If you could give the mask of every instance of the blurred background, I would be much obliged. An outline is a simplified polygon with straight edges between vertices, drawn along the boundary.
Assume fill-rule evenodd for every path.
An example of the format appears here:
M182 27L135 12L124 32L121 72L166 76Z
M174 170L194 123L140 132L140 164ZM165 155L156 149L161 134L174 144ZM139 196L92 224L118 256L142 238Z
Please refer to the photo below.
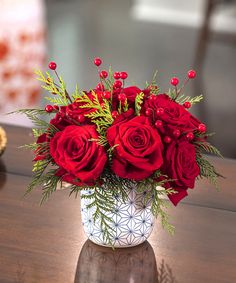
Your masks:
M33 69L46 69L49 60L57 61L58 71L66 81L69 91L73 91L77 82L81 89L87 89L95 87L98 81L96 69L93 64L93 57L101 57L104 63L102 68L107 69L111 64L114 71L125 71L129 72L128 85L137 84L142 88L146 81L151 81L154 71L158 70L157 82L163 92L170 88L169 80L173 76L177 76L184 81L187 71L193 68L197 70L197 78L186 87L185 92L192 96L204 94L204 100L200 105L192 107L191 111L207 124L209 130L217 133L211 140L226 157L236 158L236 93L235 89L236 69L236 1L230 0L198 0L194 1L182 0L177 1L171 0L69 0L65 1L61 0L0 0L0 123L7 123L31 126L28 121L20 117L2 115L18 108L43 106L43 95L33 73Z

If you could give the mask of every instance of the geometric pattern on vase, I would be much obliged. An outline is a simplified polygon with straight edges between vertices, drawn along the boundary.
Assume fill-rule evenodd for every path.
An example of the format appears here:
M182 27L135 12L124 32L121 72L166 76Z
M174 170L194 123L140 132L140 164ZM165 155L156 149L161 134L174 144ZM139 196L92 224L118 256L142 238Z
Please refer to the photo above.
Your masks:
M144 242L150 235L153 229L154 221L154 217L151 211L151 205L144 202L146 192L136 192L135 187L128 190L128 196L127 201L123 202L122 198L117 197L116 204L114 209L117 213L110 213L108 217L111 217L113 221L114 229L112 242L114 247L129 247L138 245ZM86 208L92 201L91 199L86 199L82 198L81 201L81 207L82 223L85 233L90 240L95 243L101 245L106 246L110 246L109 242L104 242L103 237L103 232L99 224L99 220L93 221L93 215L95 211L95 208ZM81 193L86 195L94 193L92 189L90 190L82 190Z

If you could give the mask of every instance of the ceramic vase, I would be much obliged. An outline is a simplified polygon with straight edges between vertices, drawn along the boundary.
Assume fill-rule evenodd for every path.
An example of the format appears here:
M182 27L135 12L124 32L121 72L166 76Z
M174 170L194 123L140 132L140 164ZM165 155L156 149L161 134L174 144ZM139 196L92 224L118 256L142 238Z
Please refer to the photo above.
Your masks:
M153 229L154 221L154 217L151 211L151 207L150 202L145 201L146 192L139 192L134 188L127 190L128 199L124 202L121 197L117 196L114 209L108 216L112 219L114 231L112 233L112 241L110 242L104 240L103 232L100 226L100 220L93 221L93 215L96 208L88 208L88 206L94 199L89 199L81 198L81 211L83 228L88 238L93 242L99 245L106 246L112 246L116 248L122 248L136 246L144 242L150 235ZM88 195L93 193L93 189L89 190L82 190L80 195Z

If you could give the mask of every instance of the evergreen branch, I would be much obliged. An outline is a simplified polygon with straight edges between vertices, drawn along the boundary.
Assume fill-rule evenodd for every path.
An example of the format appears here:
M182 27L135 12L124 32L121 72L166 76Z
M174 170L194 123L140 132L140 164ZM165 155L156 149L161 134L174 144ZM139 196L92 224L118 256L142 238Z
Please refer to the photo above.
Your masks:
M78 193L82 192L80 191L87 188L80 187L76 185L71 185L70 190L69 196L72 196L70 195L75 194L75 198L79 197L78 196Z
M66 106L68 104L66 103L65 105L65 101L60 97L44 97L45 99L49 101L53 104L55 104L59 106L62 105L62 106Z
M76 101L76 99L80 97L81 96L78 85L76 83L76 88L74 93L72 95L73 100Z
M167 208L167 204L166 200L161 197L165 196L175 193L175 191L171 189L165 190L167 189L160 190L156 188L162 185L163 185L163 181L157 182L154 181L150 178L147 179L142 181L138 183L137 188L138 192L145 192L145 200L144 198L145 205L151 205L151 210L154 216L156 217L160 216L161 217L161 221L163 228L167 230L170 234L174 235L174 226L169 223L169 217L166 211L164 210Z
M19 148L23 148L28 149L32 151L33 149L33 151L37 149L38 148L38 144L36 143L32 143L30 144L26 144L19 147Z
M59 131L53 124L49 123L48 122L41 119L36 116L30 112L26 111L27 112L23 112L34 124L34 125L39 127L40 129L40 131L46 131L46 133L52 136L57 132Z
M167 95L172 99L170 100L175 100L176 94L175 90L173 89L169 89L167 93Z
M50 164L51 160L42 160L35 162L35 163L33 167L33 170L32 170L34 173L30 184L29 184L25 193L25 195L29 194L40 182L42 176L48 165Z
M223 158L223 157L220 152L216 147L212 145L208 142L204 141L203 142L201 141L197 141L193 143L199 148L205 151L205 152L213 154L222 158Z
M223 177L222 175L218 173L214 167L210 162L197 152L196 160L198 165L200 169L200 177L206 177L212 185L213 184L218 190L218 177Z
M92 90L92 99L89 98L84 92L82 96L81 96L77 98L77 102L81 103L80 108L96 109L94 111L84 115L87 117L97 126L97 130L100 135L104 137L106 136L106 130L113 122L114 121L111 114L109 102L105 99L103 99L103 106L101 106L96 93Z
M47 200L48 200L52 193L56 191L58 183L61 181L61 177L55 175L57 170L58 169L53 169L49 171L43 176L39 179L38 184L43 185L42 197L41 200L40 204L42 204Z
M61 89L61 97L64 98L67 103L68 104L73 103L73 102L70 97L67 91L65 82L64 81L62 77L59 78Z
M28 115L39 116L43 115L47 115L51 114L47 112L43 109L21 109L19 110L18 110L11 112L7 113L10 114L23 114Z
M111 147L107 150L108 156L109 161L111 162L112 160L113 154L116 147L120 145L119 144L115 144L115 145Z
M128 111L129 106L128 101L128 100L126 97L123 107L124 112Z
M46 72L46 77L40 70L36 70L35 73L38 77L36 79L46 84L41 86L42 88L54 95L58 95L60 98L60 104L58 105L67 105L71 103L72 103L72 101L68 93L67 92L65 83L62 77L58 77L59 81L59 85L54 82L54 80L49 73L50 72Z
M185 96L184 94L179 96L178 97L176 100L176 102L180 104L184 104L184 102L188 102L187 101L191 103L191 105L193 105L200 102L203 98L203 95L196 96L192 98L189 96Z
M151 85L156 85L156 80L158 72L158 70L156 70L153 75L152 82L151 80Z
M109 217L107 213L114 213L115 201L112 194L110 190L107 190L102 187L98 188L94 187L90 194L81 194L81 198L87 199L90 203L87 206L88 209L92 208L96 208L92 216L93 218L94 223L97 222L101 228L103 237L103 241L112 244L112 243L114 239L114 233L113 222L112 217Z
M35 138L37 138L43 134L44 132L45 134L45 130L44 129L36 128L32 128L32 131Z
M99 138L97 139L93 138L89 139L89 141L94 142L95 142L99 145L105 147L108 143L107 139L103 136L99 136Z
M140 116L140 113L144 98L144 93L142 92L138 94L135 98L135 112L137 116Z

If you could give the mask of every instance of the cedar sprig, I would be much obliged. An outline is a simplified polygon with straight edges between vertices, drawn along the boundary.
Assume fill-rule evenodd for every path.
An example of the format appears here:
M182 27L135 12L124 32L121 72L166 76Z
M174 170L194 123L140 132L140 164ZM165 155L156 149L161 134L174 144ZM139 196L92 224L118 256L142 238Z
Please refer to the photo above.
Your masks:
M176 100L176 102L180 104L184 104L184 102L188 102L187 101L191 103L191 105L193 105L202 101L203 99L203 95L196 96L191 98L190 96L187 96L183 94L179 96L178 97Z
M135 112L137 116L140 116L140 114L143 102L144 102L144 93L142 92L138 94L137 95L135 98Z
M168 208L168 204L167 202L163 197L176 193L175 190L171 189L159 189L164 183L168 181L169 180L161 181L157 182L150 178L147 179L137 183L137 191L141 192L145 195L144 200L145 205L149 205L151 206L151 210L154 216L155 217L156 217L160 216L162 225L164 229L166 229L169 233L173 235L174 233L174 226L169 223L169 216L166 211L167 206Z
M72 98L75 102L77 99L78 98L79 98L85 93L80 93L78 85L76 84L75 92L72 94Z
M219 157L223 158L223 157L219 150L214 146L208 142L206 141L198 141L194 142L194 145L200 149L205 151L205 152L213 154Z
M35 187L41 183L41 180L44 173L48 165L50 164L51 160L40 160L34 163L32 171L34 172L32 179L30 183L27 188L25 195L29 194Z
M111 191L101 187L99 188L94 188L92 191L89 187L88 191L89 192L85 194L81 194L81 198L84 199L89 200L89 204L87 206L88 209L94 208L94 212L92 216L94 223L99 221L99 225L101 228L103 237L103 241L113 245L114 239L114 230L115 232L113 225L112 216L115 212L113 210L115 206L115 200L112 195Z
M56 175L57 169L50 169L45 175L41 176L41 177L38 182L39 185L43 185L42 196L40 204L42 204L49 199L49 198L52 194L52 193L56 191L59 183L62 185L61 177L60 177Z
M55 83L54 79L50 74L49 72L46 72L46 77L40 70L36 70L35 73L38 76L37 79L38 80L44 83L41 87L53 95L58 95L58 97L45 97L45 99L50 101L52 103L59 105L63 105L65 106L73 102L70 97L66 89L66 85L62 77L58 77L59 81L59 84Z
M76 99L77 102L81 103L80 108L94 109L96 110L84 115L89 118L96 125L97 129L98 132L101 136L106 137L106 131L108 127L112 124L114 120L113 120L110 108L110 106L109 102L105 99L103 99L103 105L101 105L99 101L96 93L92 90L92 99L89 98L86 93L82 93L84 94Z
M211 184L212 184L217 188L215 189L219 189L218 184L218 177L223 177L222 175L218 173L213 165L204 157L198 152L197 151L196 160L198 165L200 169L200 173L199 177L201 178L204 177L208 179Z

